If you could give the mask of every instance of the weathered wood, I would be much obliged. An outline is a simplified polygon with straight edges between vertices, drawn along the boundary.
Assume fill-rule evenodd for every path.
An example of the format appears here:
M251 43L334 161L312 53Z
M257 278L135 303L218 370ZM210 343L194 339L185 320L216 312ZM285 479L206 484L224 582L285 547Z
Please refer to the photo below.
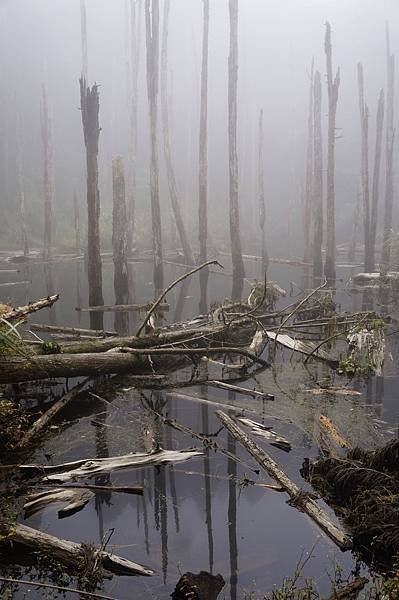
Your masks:
M313 196L313 215L312 219L313 225L313 276L316 281L321 279L323 272L322 252L323 232L323 157L322 134L321 108L322 98L321 75L317 70L314 76L314 143L313 158L314 162L313 171L313 186L312 190Z
M321 348L318 348L318 343L312 341L295 339L286 334L276 333L272 331L267 331L267 334L270 339L288 348L306 355L311 355L323 360L335 366L338 366L339 362L338 358L325 351Z
M79 478L94 477L124 469L135 468L141 468L144 466L155 466L170 463L179 463L203 454L201 451L195 449L183 450L182 451L166 450L160 448L151 453L133 453L125 455L113 457L94 459L83 459L58 465L25 465L19 466L22 472L43 474L45 481L66 482L72 482Z
M224 389L228 391L231 391L256 398L260 398L272 401L274 400L274 395L258 391L259 390L253 390L241 387L235 385L220 381L216 380L209 380L206 385L217 388Z
M350 549L352 546L351 542L346 535L338 526L334 524L312 498L307 495L284 473L280 467L259 445L249 438L243 430L237 426L235 422L227 415L222 411L218 410L215 414L233 437L244 446L244 447L264 470L283 487L290 497L292 504L307 513L310 518L343 550Z
M62 504L58 511L58 517L63 518L71 515L83 509L86 505L95 495L93 492L87 489L72 489L55 488L29 495L23 507L26 519L40 512L44 509L48 507L54 508Z
M96 330L80 328L71 327L57 326L42 324L29 324L29 329L33 331L41 331L46 332L52 334L64 334L78 337L81 336L86 336L103 338L108 337L114 337L118 335L115 331Z
M113 212L112 239L114 270L114 285L115 301L116 305L126 305L129 300L128 269L127 264L127 215L125 195L125 182L123 164L121 157L116 157L112 162L113 200ZM125 312L116 311L114 318L114 326L120 335L127 335L129 328L129 315Z
M45 258L49 258L52 254L53 232L53 213L55 202L54 158L53 147L53 143L52 122L48 104L46 84L42 84L42 88L41 109L40 113L41 121L41 131L44 154L44 250L43 254Z
M48 555L69 567L80 570L82 559L82 548L80 544L53 536L49 534L18 523L11 528L9 539L15 542L41 552ZM104 569L107 571L117 575L139 575L150 576L155 573L149 568L113 554L98 549L96 552Z
M264 176L263 153L263 147L264 143L263 138L263 110L261 110L259 117L259 128L258 151L258 204L259 222L261 233L261 247L262 269L263 273L267 272L269 262L266 244L265 222L266 222L265 196L264 189Z
M304 238L304 262L309 262L311 255L311 241L310 237L312 224L313 187L314 152L314 119L313 110L314 88L314 58L312 57L310 76L309 103L308 114L307 146L306 159L305 197L304 199L303 216Z
M74 218L75 240L75 246L76 256L81 256L81 245L80 222L80 215L78 199L76 191L75 190L73 197Z
M391 245L392 225L392 217L394 193L394 175L393 171L394 145L395 132L394 127L394 99L395 77L395 57L390 50L389 28L387 22L386 27L386 47L387 75L386 116L386 133L385 156L386 173L385 176L385 206L384 219L383 240L382 255L381 260L384 270L388 270L390 266Z
M50 307L59 299L59 295L56 294L24 306L18 307L1 315L3 319L5 319L9 321L14 320L21 320L25 319L28 315L38 311L44 308Z
M65 592L80 595L82 599L86 598L93 598L99 600L117 600L116 598L96 592L89 592L68 586L68 587L52 584L30 580L17 579L9 577L0 576L0 581L7 583L10 583L18 585L25 585L31 587L36 587L43 588L51 590L56 590L61 592Z
M381 156L384 113L384 91L382 88L379 95L376 122L376 136L373 174L372 189L371 219L370 224L370 270L375 271L375 251L376 237L378 218L379 190L380 176Z
M215 354L236 354L241 355L263 366L269 366L269 363L252 352L244 348L227 346L221 346L217 347L171 348L163 348L137 349L126 347L121 349L122 353L124 352L134 354L141 356L146 355L150 356L163 355L180 355L185 356Z
M108 305L98 306L76 307L75 308L76 311L85 312L138 312L144 310L149 310L152 305L151 301L146 303L134 304L122 304ZM158 306L158 310L165 312L169 311L170 307L169 303L164 302Z
M29 241L26 216L26 201L25 194L24 177L21 136L19 114L16 115L16 145L15 150L17 187L19 203L19 210L22 244L24 257L28 257L29 253Z
M363 210L364 234L364 246L365 250L364 259L364 268L366 272L371 271L370 240L370 207L369 188L368 137L368 120L369 114L368 107L364 100L363 65L359 62L357 66L359 104L361 135L361 174L362 188Z

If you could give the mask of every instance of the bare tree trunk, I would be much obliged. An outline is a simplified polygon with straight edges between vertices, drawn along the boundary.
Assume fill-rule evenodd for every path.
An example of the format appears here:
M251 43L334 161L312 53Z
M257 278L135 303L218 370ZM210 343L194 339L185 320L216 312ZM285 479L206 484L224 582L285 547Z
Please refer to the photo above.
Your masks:
M386 171L385 194L385 205L384 226L382 256L382 265L384 270L388 270L390 264L391 244L392 222L393 196L393 158L394 136L394 83L395 57L390 52L389 29L387 23L386 28L387 69L387 87L386 110Z
M349 246L348 253L348 261L354 264L356 257L356 249L358 233L359 221L361 215L362 197L362 186L361 175L359 178L359 186L357 195L354 209L353 228L352 239Z
M199 200L198 219L199 227L198 231L199 243L199 254L198 263L201 264L207 261L208 218L207 214L208 194L208 84L208 62L209 40L209 0L203 0L203 22L202 53L200 107L199 146ZM208 269L204 269L199 273L201 294L200 307L200 312L206 312L207 308L207 286L209 275Z
M146 33L147 67L147 89L149 105L150 125L151 158L150 171L151 204L153 239L154 281L155 293L163 288L163 258L162 241L161 216L159 198L159 175L158 160L157 137L157 109L159 66L159 0L146 0L145 9Z
M264 182L263 152L263 110L261 110L259 117L259 130L258 153L258 182L259 194L258 199L259 221L261 232L261 246L262 268L263 273L266 273L268 268L269 263L266 245L265 228L265 205Z
M319 71L316 71L314 78L314 143L313 158L314 162L313 173L313 202L312 200L313 212L313 276L315 280L321 278L323 270L322 255L323 229L323 161L322 138L321 103L322 99L321 76Z
M73 197L74 209L74 217L75 239L75 245L76 255L80 257L81 251L81 246L80 223L80 215L78 199L76 190Z
M20 220L22 244L24 256L29 255L29 243L27 230L26 217L25 192L24 189L23 164L22 159L21 138L19 118L17 114L16 121L16 164L17 184L19 203Z
M375 252L376 236L378 217L379 191L381 157L384 112L384 90L381 89L378 101L377 115L376 120L376 138L374 162L373 174L372 191L371 217L370 226L370 265L371 271L375 271Z
M80 82L81 108L83 129L86 151L87 179L88 237L87 255L88 259L89 305L103 305L102 282L102 269L100 251L100 232L99 228L100 208L100 201L98 185L98 144L100 131L99 122L99 97L97 84L87 88L85 79L81 77ZM103 329L103 313L92 313L90 317L90 325L92 329Z
M358 83L359 103L361 134L361 171L362 193L363 214L364 234L364 268L365 272L370 272L371 268L370 253L370 209L369 186L368 146L368 120L369 114L367 105L364 101L364 89L363 68L360 61L357 66Z
M314 59L312 58L310 78L309 103L308 124L308 135L307 146L306 169L305 195L304 204L304 212L303 216L304 220L304 262L309 262L311 254L311 242L310 238L311 232L312 210L313 178L313 163L314 159L313 155L314 131L313 99L314 75Z
M168 41L168 27L170 7L170 0L164 0L161 59L161 105L165 162L170 196L172 208L177 229L182 246L186 264L190 265L194 265L194 259L181 212L177 189L176 179L172 161L169 131L168 96L168 68L167 63Z
M328 109L328 142L327 165L327 229L326 252L325 266L324 273L328 281L333 282L336 276L335 269L335 184L334 180L335 176L335 142L336 120L336 112L340 79L340 72L338 67L334 80L333 81L332 67L331 26L327 21L326 25L325 44L325 50L327 66Z
M241 246L238 189L238 168L237 145L237 86L238 64L238 0L229 0L230 26L230 47L228 63L228 123L229 145L229 180L230 202L230 229L233 275L233 279L242 279L245 275ZM237 290L241 286L234 286Z
M125 184L123 164L121 157L116 157L112 163L113 185L113 227L112 236L114 271L114 280L115 302L118 305L128 304L129 298L128 273L127 260L127 233L128 229L126 203L125 198ZM129 316L127 312L115 312L115 330L121 335L128 335L129 323Z
M52 133L52 123L49 110L46 86L43 83L42 88L41 119L41 129L44 154L44 258L50 257L52 253L53 233L53 213L55 193L54 172L53 138Z
M82 60L82 77L87 83L88 79L88 60L87 37L86 10L85 0L80 0L81 25L81 38Z

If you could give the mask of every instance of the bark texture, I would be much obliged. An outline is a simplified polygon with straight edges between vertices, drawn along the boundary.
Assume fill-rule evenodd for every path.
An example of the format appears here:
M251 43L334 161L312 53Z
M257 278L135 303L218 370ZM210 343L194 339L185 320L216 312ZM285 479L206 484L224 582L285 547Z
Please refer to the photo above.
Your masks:
M322 257L323 225L323 166L322 143L321 103L322 98L321 77L320 72L316 71L314 78L314 145L313 158L314 162L313 173L313 260L313 275L314 279L321 279L323 270Z
M335 267L335 148L336 126L336 113L338 98L338 93L340 82L340 73L339 68L333 80L332 65L331 26L327 21L326 25L325 42L325 50L327 66L328 111L328 140L327 163L327 208L326 223L327 227L326 236L326 253L324 273L328 281L333 282L336 276Z
M91 88L87 87L85 79L81 78L80 83L81 111L85 145L86 149L87 182L88 236L87 254L88 264L89 305L100 305L104 304L102 290L102 269L100 251L100 231L99 227L100 211L100 201L98 185L98 144L100 131L99 122L99 100L98 87L95 83ZM93 313L90 317L90 326L94 329L103 329L103 313Z
M114 283L115 301L117 305L124 305L128 303L129 299L128 271L127 260L127 243L128 227L125 194L125 182L123 164L121 157L116 157L112 163L113 185L113 226L112 237L114 272ZM128 333L129 325L129 316L127 312L120 312L115 312L114 325L116 331L122 335Z

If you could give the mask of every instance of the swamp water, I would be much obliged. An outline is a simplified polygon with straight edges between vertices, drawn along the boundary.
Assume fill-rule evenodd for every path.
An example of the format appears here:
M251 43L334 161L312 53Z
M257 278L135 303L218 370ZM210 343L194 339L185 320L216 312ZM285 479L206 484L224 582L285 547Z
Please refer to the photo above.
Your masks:
M181 397L192 395L249 410L247 416L268 426L292 443L289 454L255 437L300 487L308 488L299 473L304 458L318 457L318 419L320 414L329 417L351 444L373 447L393 438L397 431L398 413L397 336L391 334L387 339L387 350L383 377L348 384L362 395L350 396L326 394L314 395L306 391L331 377L331 383L342 386L349 382L320 361L311 361L304 367L302 355L279 348L272 366L242 384L275 395L275 401L255 399L205 386L159 391L129 389L129 378L119 379L113 389L98 394L103 400L91 397L77 406L71 404L38 449L29 458L30 463L55 464L79 459L112 456L151 449L152 439L168 450L195 447L204 452L203 456L175 465L119 471L96 479L95 484L129 485L144 484L144 497L99 491L83 510L67 518L57 519L57 509L50 507L24 521L21 510L18 518L27 525L73 541L99 544L113 530L108 549L135 562L147 565L157 572L153 577L116 577L104 581L101 592L119 599L168 599L182 573L204 570L221 573L226 584L219 598L238 599L254 589L259 597L294 573L299 558L312 554L302 572L314 578L318 590L327 596L336 564L348 574L355 566L355 559L350 552L342 553L308 517L286 503L287 495L247 483L247 479L258 482L273 483L264 472L256 475L251 469L258 466L221 426L213 412L219 407ZM49 268L42 265L23 266L20 273L0 274L0 281L27 280L30 284L2 289L2 300L8 298L18 305L56 291L61 296L54 308L33 315L29 321L83 327L88 327L88 314L75 311L75 306L86 304L86 278L82 264L64 261ZM169 323L192 317L199 313L199 288L197 274L188 285L177 287L168 296L170 311L165 315ZM246 463L238 463L211 449L205 450L199 441L163 425L151 409L191 427L195 431L216 435L215 440ZM268 276L295 296L302 285L302 269L285 266L271 266ZM338 269L336 302L345 310L362 310L363 294L351 294L345 284L351 271ZM134 264L135 302L146 302L153 294L150 264ZM221 301L231 294L231 277L210 274L208 290L209 302ZM10 598L77 598L75 594L14 586ZM0 568L2 576L51 581L50 574L6 564L6 559ZM113 304L113 272L111 263L105 263L103 269L105 304ZM165 282L172 281L184 271L170 264L165 271ZM29 406L33 386L21 387L20 398ZM248 262L246 266L248 278L259 278L259 266ZM113 313L105 313L104 329L113 329ZM376 293L368 292L366 301L375 301L375 311L381 312ZM295 301L288 293L277 308ZM60 394L66 382L60 381L52 392ZM180 375L189 380L190 367ZM39 401L44 409L46 399L43 395Z

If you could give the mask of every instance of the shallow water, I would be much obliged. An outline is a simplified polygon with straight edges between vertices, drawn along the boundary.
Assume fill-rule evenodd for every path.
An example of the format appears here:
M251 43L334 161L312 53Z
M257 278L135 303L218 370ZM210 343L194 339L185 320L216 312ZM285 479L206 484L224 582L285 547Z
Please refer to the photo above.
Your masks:
M260 594L281 583L283 578L293 574L301 556L312 555L303 572L314 577L321 592L326 595L329 590L329 576L338 562L347 573L354 567L355 559L349 552L343 553L304 515L286 503L287 495L252 485L243 485L244 478L273 483L265 474L256 475L251 469L254 465L249 456L223 429L215 439L245 462L245 466L211 450L205 450L200 442L161 423L149 408L154 406L165 416L170 416L198 432L215 433L221 426L214 414L215 406L182 398L181 394L192 395L252 411L248 416L269 425L293 444L289 454L257 438L300 487L307 487L299 472L304 457L318 457L318 416L323 414L331 418L341 432L352 443L370 447L390 439L397 432L398 412L397 340L390 335L384 377L353 383L362 396L312 395L305 390L328 376L336 384L347 384L346 380L333 374L326 365L318 361L305 368L300 355L279 349L273 366L243 384L274 394L275 402L256 400L204 386L161 392L127 390L128 380L101 394L105 401L90 398L62 414L62 420L31 458L30 462L55 464L75 459L117 455L150 449L152 438L166 449L200 448L205 454L178 465L119 471L101 480L114 485L144 483L144 498L118 493L98 493L81 512L60 521L55 510L48 509L26 520L27 525L76 541L100 544L109 530L114 530L108 547L124 557L149 566L157 572L154 577L116 577L104 583L103 591L120 600L148 598L167 599L183 572L205 570L222 574L226 582L221 598L242 598L245 590L255 589ZM29 280L30 285L3 289L3 298L10 297L17 305L55 291L60 292L60 300L51 311L40 311L31 321L88 327L88 314L74 311L76 304L85 304L87 296L84 268L74 261L53 265L51 278L43 265L31 265L17 274L0 274L0 281ZM169 323L198 315L198 277L195 277L179 300L179 288L167 296L171 306L166 316ZM296 295L302 286L302 269L285 266L271 267L269 277ZM152 297L151 264L134 265L135 302L144 302ZM350 294L345 285L350 270L341 269L336 300L344 310L360 310L364 300L360 294ZM216 302L230 296L231 277L211 274L209 282L209 302ZM104 303L113 303L112 267L110 262L104 264ZM165 280L170 282L183 272L170 264L165 271ZM256 263L247 263L247 277L260 277ZM106 312L104 328L113 329L113 315ZM30 598L46 598L45 591L39 589L28 594ZM24 598L25 589L20 588L13 597ZM295 301L288 296L280 306Z

